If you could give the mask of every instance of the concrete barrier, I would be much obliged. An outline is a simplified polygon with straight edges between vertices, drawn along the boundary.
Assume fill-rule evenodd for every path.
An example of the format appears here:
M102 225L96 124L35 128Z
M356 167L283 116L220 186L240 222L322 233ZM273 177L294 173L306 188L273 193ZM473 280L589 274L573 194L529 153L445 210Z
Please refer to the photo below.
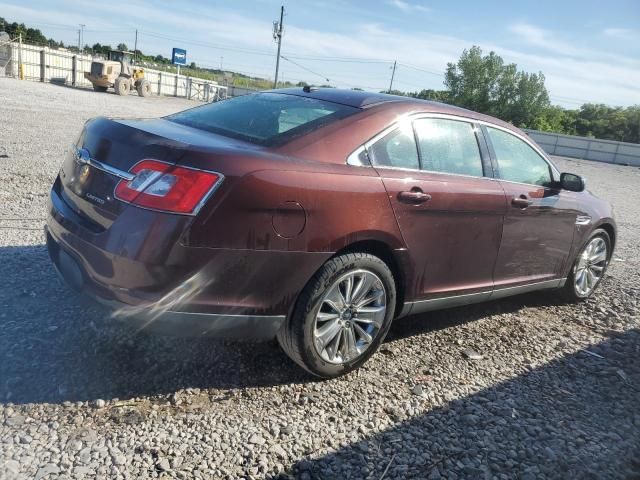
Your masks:
M640 144L566 135L525 129L526 133L548 154L595 161L625 165L640 166Z

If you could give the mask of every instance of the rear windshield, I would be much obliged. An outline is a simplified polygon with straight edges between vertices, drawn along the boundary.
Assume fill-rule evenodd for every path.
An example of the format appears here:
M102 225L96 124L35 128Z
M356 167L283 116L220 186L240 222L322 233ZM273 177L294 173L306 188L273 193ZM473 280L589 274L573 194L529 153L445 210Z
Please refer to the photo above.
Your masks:
M271 146L285 143L293 138L307 133L357 112L358 108L311 98L277 93L259 93L238 97L191 109L166 117L171 121L199 129L243 140L262 145Z

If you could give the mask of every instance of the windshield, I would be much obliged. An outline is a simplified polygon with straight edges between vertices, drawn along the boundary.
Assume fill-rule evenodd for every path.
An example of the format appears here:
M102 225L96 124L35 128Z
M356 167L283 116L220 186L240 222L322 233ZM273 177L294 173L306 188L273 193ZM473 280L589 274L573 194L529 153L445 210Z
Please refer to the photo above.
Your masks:
M357 112L358 108L311 98L277 93L261 93L248 95L191 109L166 117L168 120L195 128L244 140L254 143L269 146L285 143L295 137L309 132Z

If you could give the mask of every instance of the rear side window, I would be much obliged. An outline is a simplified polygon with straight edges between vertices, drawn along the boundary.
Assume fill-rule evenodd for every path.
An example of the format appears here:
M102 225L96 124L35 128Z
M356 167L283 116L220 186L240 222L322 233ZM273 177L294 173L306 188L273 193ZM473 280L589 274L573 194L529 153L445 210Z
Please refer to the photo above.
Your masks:
M481 177L483 173L482 162L476 136L472 124L461 121L431 118L433 119L419 119L414 122L422 163L423 170Z
M168 120L195 128L267 146L285 143L295 137L312 131L339 119L344 118L359 111L357 108L307 97L275 93L260 93L235 98L191 109L166 117Z
M492 146L496 156L500 178L506 180L521 183L544 186L550 184L552 180L551 168L547 162L530 146L525 142L514 135L494 128L488 127L487 129Z
M412 128L410 124L407 124L394 130L368 148L368 152L371 163L376 166L418 169L419 163L416 145Z

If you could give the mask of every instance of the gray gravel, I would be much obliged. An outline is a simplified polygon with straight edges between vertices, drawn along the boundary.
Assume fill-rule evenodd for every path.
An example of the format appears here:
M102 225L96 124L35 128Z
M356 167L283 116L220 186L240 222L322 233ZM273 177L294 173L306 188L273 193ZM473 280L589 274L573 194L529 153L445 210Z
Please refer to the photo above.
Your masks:
M616 257L595 298L581 305L566 305L548 292L430 314L397 322L382 349L359 371L333 381L315 381L293 365L274 343L256 344L225 343L209 339L180 339L144 336L111 323L104 311L82 301L59 282L47 258L42 231L48 189L58 169L64 148L75 138L85 120L96 115L157 116L195 105L182 99L122 97L56 86L0 79L0 478L348 478L640 478L640 260L640 169L558 159L560 168L586 175L591 189L614 202L621 231Z

